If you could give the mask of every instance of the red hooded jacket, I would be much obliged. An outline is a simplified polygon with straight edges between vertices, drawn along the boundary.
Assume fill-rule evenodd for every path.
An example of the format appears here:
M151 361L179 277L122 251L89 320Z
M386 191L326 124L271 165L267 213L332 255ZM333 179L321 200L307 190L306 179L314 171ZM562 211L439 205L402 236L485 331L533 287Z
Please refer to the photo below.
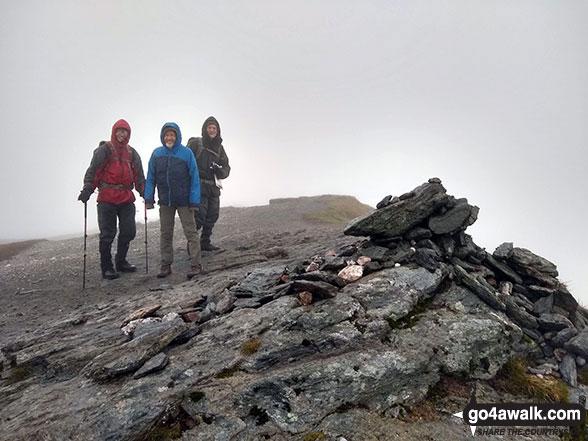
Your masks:
M144 184L145 180L140 157L136 151L128 143L131 132L130 125L123 118L112 126L111 141L102 143L94 152L93 158L84 178L84 188L99 189L98 202L105 202L117 205L134 202L135 197L132 191L133 187L143 196L144 190ZM130 135L120 143L116 140L115 131L120 128L126 129Z

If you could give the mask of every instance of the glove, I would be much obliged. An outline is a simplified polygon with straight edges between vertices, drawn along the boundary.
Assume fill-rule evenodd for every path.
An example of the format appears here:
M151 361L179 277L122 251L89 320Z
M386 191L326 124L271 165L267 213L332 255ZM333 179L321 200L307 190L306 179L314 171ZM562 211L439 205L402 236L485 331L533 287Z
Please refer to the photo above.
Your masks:
M83 188L85 189L82 189L78 197L78 200L84 202L82 203L86 203L89 200L91 195L93 192L94 191L88 188Z
M145 195L144 197L144 192L139 192L140 197L144 199Z
M145 201L145 205L146 209L154 209L154 202L152 201Z
M191 210L194 214L197 213L198 213L199 209L199 205L192 205L190 207L189 205L190 212Z

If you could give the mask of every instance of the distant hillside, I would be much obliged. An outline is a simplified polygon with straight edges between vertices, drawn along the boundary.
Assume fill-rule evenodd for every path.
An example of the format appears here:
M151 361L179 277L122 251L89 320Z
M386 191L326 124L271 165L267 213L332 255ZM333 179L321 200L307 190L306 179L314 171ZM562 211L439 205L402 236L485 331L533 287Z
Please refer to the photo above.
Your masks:
M318 196L290 198L283 198L271 199L269 203L271 207L288 207L288 209L295 209L297 213L301 215L302 219L314 222L329 223L345 223L374 209L373 207L359 202L355 197L346 195L322 195Z
M355 197L349 196L325 196L325 208L305 214L305 219L312 221L324 223L331 223L335 224L340 223L346 223L353 219L374 210L371 206L359 202Z
M18 254L23 251L29 248L35 244L46 240L44 239L36 239L34 240L30 240L8 243L4 244L0 244L0 262L7 260Z
M248 207L222 207L219 221L215 230L215 234L222 235L223 225L231 225L229 236L241 232L250 231L255 228L262 228L266 230L288 230L313 227L320 225L327 227L338 227L356 217L371 211L372 207L361 203L354 196L340 195L321 195L319 196L271 199L267 205Z

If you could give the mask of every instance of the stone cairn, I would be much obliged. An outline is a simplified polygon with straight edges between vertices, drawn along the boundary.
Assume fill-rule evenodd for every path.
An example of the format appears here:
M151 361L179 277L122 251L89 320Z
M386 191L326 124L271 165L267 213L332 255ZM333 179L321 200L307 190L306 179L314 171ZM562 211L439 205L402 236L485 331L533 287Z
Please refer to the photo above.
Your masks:
M491 254L475 244L465 230L477 220L479 208L469 204L466 198L457 199L447 194L439 178L431 178L428 182L399 197L386 196L377 206L376 210L351 221L344 230L345 235L370 236L368 240L346 247L338 252L315 258L306 269L291 278L312 278L317 269L324 271L338 271L337 278L349 283L377 270L411 264L421 266L432 272L441 267L449 271L449 278L466 287L494 309L505 313L541 350L535 367L529 367L530 373L560 377L573 386L577 386L577 368L584 365L588 356L588 321L584 312L565 286L557 279L558 271L554 264L524 248L513 247L513 243L503 243ZM303 291L298 294L300 303L311 304L313 292ZM342 282L330 280L336 285Z
M298 262L285 269L279 278L263 269L251 273L243 281L232 284L221 292L197 299L172 315L186 322L194 322L199 325L214 318L242 308L258 308L284 295L296 295L301 305L310 305L317 301L335 297L340 289L364 276L384 269L408 265L424 267L432 273L440 269L453 282L463 285L495 310L505 313L537 346L533 355L536 366L529 367L530 372L539 376L550 375L563 378L571 386L577 386L577 367L582 367L588 358L588 318L565 286L557 280L558 272L554 264L524 248L513 247L513 243L503 243L491 254L475 244L472 237L464 231L477 220L479 208L469 204L466 198L458 199L448 194L438 178L431 178L428 182L398 197L387 196L377 204L377 209L350 222L344 230L344 234L369 238L333 251ZM153 312L140 310L138 315L127 318L123 323L123 331L131 340L138 324ZM189 332L188 340L200 331L197 326ZM172 322L174 317L163 318Z

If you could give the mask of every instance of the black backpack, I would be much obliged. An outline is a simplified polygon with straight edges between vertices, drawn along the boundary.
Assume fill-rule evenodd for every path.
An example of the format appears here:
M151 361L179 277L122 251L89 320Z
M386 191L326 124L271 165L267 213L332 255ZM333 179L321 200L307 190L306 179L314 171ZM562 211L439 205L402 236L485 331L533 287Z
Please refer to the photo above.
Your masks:
M203 146L203 142L201 137L192 137L188 140L187 145L187 147L191 149L197 161L202 152L204 148Z

